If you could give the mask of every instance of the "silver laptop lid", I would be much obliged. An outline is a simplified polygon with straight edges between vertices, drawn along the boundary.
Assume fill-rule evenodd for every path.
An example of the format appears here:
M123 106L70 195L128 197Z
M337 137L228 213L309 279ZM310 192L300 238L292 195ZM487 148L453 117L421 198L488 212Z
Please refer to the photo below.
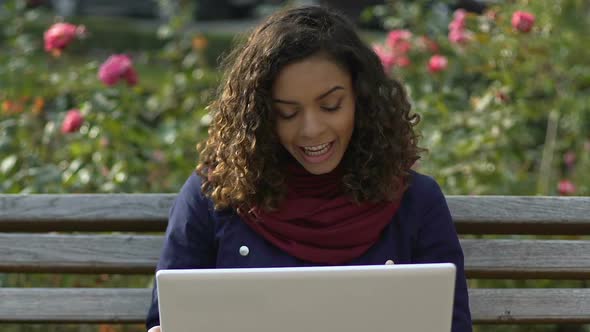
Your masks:
M455 266L449 263L400 265L278 268L167 270L158 271L157 277L161 324L163 332L234 332L315 332L358 332L363 331L450 332L451 324L455 277Z

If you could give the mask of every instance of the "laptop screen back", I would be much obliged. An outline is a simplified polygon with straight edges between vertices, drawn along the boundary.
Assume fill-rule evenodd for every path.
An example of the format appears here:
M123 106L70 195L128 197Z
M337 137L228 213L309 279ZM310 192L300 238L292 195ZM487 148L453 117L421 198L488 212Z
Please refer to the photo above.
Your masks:
M416 332L450 332L451 324L455 277L455 265L448 263L440 264L280 268L178 270L160 270L157 274L159 304L162 332L184 332L195 331L218 332L364 332L393 331Z

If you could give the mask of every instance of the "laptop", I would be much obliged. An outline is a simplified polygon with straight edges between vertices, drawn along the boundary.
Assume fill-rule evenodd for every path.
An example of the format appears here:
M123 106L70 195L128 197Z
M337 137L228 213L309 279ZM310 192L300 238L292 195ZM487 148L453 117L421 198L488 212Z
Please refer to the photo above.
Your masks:
M455 278L455 266L450 263L430 264L315 267L218 269L159 270L156 275L162 332L372 332L391 331L414 332L450 332L451 325Z

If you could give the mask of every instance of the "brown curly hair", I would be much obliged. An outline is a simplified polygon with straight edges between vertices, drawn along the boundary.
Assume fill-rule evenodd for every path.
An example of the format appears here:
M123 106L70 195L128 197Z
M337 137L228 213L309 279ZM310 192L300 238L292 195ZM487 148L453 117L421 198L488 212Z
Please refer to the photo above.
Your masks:
M217 209L229 208L244 209L255 207L274 210L285 194L284 167L287 152L282 146L275 131L275 114L272 107L271 90L274 79L284 66L321 52L326 54L350 73L356 95L355 128L349 145L341 162L344 170L343 189L356 202L390 200L398 198L407 185L409 170L423 150L417 146L419 135L413 130L420 120L419 116L411 111L411 107L402 84L387 76L377 55L359 38L352 23L342 15L324 7L306 6L286 10L270 16L238 47L233 50L225 60L225 75L216 99L209 107L212 117L208 139L198 145L200 156L197 172L203 179L202 190L214 203Z

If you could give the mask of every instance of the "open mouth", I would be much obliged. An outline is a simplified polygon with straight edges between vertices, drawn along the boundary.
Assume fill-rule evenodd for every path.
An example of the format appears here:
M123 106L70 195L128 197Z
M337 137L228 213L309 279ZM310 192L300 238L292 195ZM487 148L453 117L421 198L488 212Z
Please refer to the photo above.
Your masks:
M306 155L315 156L321 155L327 152L331 146L332 142L328 143L327 143L316 146L308 147L302 147L302 149Z
M303 152L303 156L307 162L315 163L322 162L328 159L332 155L334 145L334 141L322 144L315 146L299 147L302 152Z

